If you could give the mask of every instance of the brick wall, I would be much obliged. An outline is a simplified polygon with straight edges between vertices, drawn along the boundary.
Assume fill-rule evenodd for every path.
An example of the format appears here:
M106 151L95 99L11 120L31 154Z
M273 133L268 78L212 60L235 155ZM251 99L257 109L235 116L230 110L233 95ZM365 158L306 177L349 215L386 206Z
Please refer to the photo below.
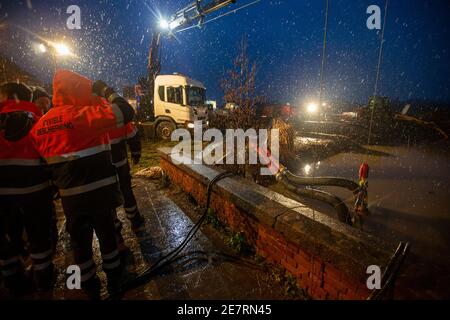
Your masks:
M269 260L271 262L282 267L297 279L299 286L303 288L313 297L319 299L365 299L370 293L364 283L351 278L337 269L330 263L324 262L319 256L315 256L309 253L307 249L289 241L272 229L259 224L256 246L257 253Z
M296 279L300 287L306 290L311 297L317 299L366 299L370 293L365 284L365 267L371 264L385 265L388 259L388 255L386 251L374 247L373 239L367 239L356 230L350 230L348 226L341 226L339 222L333 222L331 226L339 226L335 229L325 228L314 221L315 234L305 233L300 232L301 228L311 222L307 220L296 230L290 230L290 224L278 225L276 219L271 221L270 211L275 208L286 211L294 206L290 204L287 208L278 202L273 200L274 196L267 190L268 196L261 205L261 187L244 182L236 178L229 178L220 182L212 189L211 206L215 211L221 221L226 223L234 232L242 232L245 236L247 243L253 247L257 253L265 258L271 263L284 269ZM181 186L184 191L192 195L199 204L206 204L206 187L208 182L217 172L210 168L200 165L174 165L170 158L170 150L161 149L161 168L170 178L174 184ZM343 230L347 230L346 234L338 235ZM305 218L301 213L297 213L301 219ZM285 198L279 194L275 199ZM335 241L342 237L342 241ZM311 227L307 226L308 231Z

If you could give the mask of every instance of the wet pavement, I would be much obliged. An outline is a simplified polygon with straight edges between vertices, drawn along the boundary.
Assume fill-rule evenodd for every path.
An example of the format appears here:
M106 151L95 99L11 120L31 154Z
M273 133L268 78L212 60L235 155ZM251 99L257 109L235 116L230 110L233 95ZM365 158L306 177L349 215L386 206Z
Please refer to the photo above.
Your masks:
M283 284L273 282L273 275L269 269L249 258L238 257L224 246L207 238L201 229L181 253L182 258L167 267L143 284L126 292L122 299L137 299L141 300L154 299L285 299ZM131 250L131 254L128 258L128 271L140 273L182 242L194 223L168 195L173 194L173 187L161 188L158 181L139 178L133 180L134 190L140 210L146 220L145 228L134 234L131 229L122 209L118 210L118 215L124 224L122 233L126 244ZM68 265L73 264L72 254L68 237L64 230L64 218L59 204L58 207L58 224L60 236L55 261L58 272L56 285L53 292L28 295L24 299L88 299L81 290L68 290L65 286L65 271ZM101 269L100 253L98 241L94 236L94 257L98 268L97 273L102 281L102 297L107 297L105 286L106 278ZM191 211L201 210L190 204ZM0 290L0 296L5 292Z
M270 274L260 266L247 259L241 258L232 262L226 261L229 254L234 255L223 247L213 242L200 230L181 254L187 254L191 252L200 252L199 254L189 255L178 264L173 265L161 275L142 287L131 290L125 295L124 299L258 299L281 298L282 288L273 284L270 279ZM126 233L126 242L130 247L136 258L136 265L141 266L152 264L162 255L179 245L185 238L194 223L168 196L170 189L160 190L157 184L141 179L135 179L135 193L140 205L141 212L145 212L147 229L142 233L138 233L136 237L131 231ZM198 256L202 257L201 261L188 261Z
M372 146L367 148L365 152L343 152L325 159L302 163L296 173L300 175L315 176L337 176L357 180L359 167L363 160L367 161L370 167L369 182L369 205L370 215L363 221L363 230L392 241L410 241L412 257L405 261L405 270L399 280L405 288L410 289L402 297L415 298L450 298L450 254L450 157L439 148L421 147L392 147ZM329 191L345 199L350 209L352 206L352 197L348 191L332 187L322 187L323 190ZM335 217L335 212L329 207L313 202L309 204L326 213Z

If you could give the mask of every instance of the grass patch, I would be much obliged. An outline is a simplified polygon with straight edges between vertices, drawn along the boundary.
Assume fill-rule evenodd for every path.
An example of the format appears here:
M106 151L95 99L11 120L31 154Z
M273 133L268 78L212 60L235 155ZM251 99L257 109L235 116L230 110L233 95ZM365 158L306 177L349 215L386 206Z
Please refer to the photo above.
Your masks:
M238 232L236 233L230 232L226 239L226 244L234 250L239 254L243 254L247 252L248 250L248 246L247 246L244 234L242 232Z
M206 215L205 222L206 224L210 224L217 230L223 230L224 228L224 226L220 221L212 208L209 208Z
M304 299L308 299L308 295L306 294L305 290L299 287L296 280L294 276L286 272L281 269L274 266L270 266L271 271L270 278L273 282L283 286L284 290L284 295L289 299L297 299L299 298Z
M175 146L178 142L166 141L161 140L157 141L150 141L142 140L142 148L141 159L138 165L133 165L130 158L131 173L133 174L140 170L151 167L155 166L159 166L160 162L160 158L158 154L157 149L163 147L171 147Z
M216 212L211 208L209 208L206 215L205 223L210 225L222 234L222 238L225 244L238 254L241 255L248 255L251 251L246 241L245 236L243 232L235 232L228 227L225 223L221 222L217 216Z

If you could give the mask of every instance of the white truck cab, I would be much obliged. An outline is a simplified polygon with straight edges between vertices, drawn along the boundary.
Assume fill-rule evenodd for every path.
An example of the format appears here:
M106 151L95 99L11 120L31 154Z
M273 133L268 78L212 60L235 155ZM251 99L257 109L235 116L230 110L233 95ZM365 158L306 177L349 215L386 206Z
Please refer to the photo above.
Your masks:
M192 129L195 121L202 121L204 126L207 126L206 88L201 82L191 79L186 76L178 74L172 75L158 75L155 80L154 105L155 127L155 132L158 137L164 139L170 139L172 131L179 127L183 127Z

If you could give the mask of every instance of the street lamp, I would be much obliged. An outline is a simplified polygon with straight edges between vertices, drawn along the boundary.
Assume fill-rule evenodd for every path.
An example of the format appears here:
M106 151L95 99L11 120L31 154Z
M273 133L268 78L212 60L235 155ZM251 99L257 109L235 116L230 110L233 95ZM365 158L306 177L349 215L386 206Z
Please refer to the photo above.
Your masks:
M72 54L72 52L71 52L69 47L63 43L56 43L52 44L53 49L54 48L56 55L61 56L73 55Z
M318 112L318 104L314 102L311 102L307 104L306 109L308 113L313 114Z
M41 44L38 45L38 48L39 52L44 53L48 50L47 49L45 45L41 43Z
M164 30L168 30L170 27L169 23L166 19L162 18L161 18L159 22L159 24L160 28Z
M39 53L45 53L48 51L52 59L55 71L57 68L57 57L72 56L74 56L74 54L69 47L65 44L61 42L56 43L58 42L47 41L45 44L43 43L38 44L37 48Z

